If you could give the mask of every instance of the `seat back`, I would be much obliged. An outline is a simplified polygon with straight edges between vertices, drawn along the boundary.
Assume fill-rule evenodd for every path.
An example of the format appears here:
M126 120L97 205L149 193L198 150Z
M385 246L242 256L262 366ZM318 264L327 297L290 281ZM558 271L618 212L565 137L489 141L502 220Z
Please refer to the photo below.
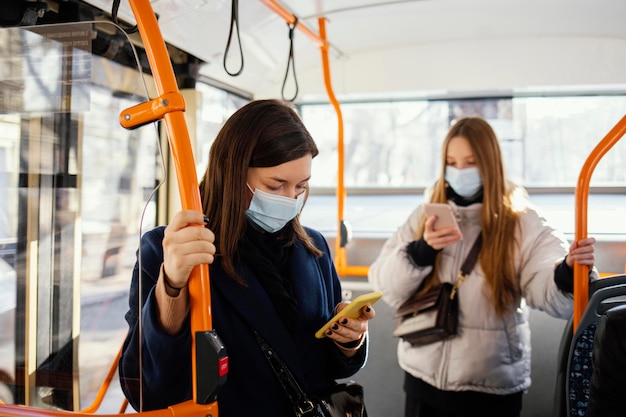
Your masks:
M553 417L585 416L589 399L589 384L593 368L592 361L593 341L597 324L603 313L614 306L621 304L626 304L626 296L626 275L617 275L592 282L589 286L589 302L585 310L575 333L573 333L573 318L570 319L564 329L558 353L558 360L553 412Z
M626 374L626 359L624 347L626 324L626 304L622 304L610 309L602 315L598 323L594 339L593 356L593 374L590 382L588 416L593 417L604 417L617 416L622 417L624 413L624 395L626 391L623 381Z

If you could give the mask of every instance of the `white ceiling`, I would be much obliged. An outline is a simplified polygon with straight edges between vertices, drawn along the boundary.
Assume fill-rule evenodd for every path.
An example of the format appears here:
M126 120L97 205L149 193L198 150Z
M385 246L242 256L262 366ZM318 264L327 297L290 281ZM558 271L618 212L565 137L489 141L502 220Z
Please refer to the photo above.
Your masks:
M325 16L327 37L330 47L331 88L338 97L425 95L471 92L485 94L525 89L566 88L583 85L603 86L609 89L626 85L626 0L424 0L418 1L366 0L278 0L281 4L315 33L319 34L318 17ZM222 66L229 31L232 4L230 0L152 0L153 9L159 14L160 27L167 41L207 62L201 69L201 74L248 92L256 97L280 97L289 51L288 28L286 22L259 0L243 0L239 2L239 25L245 65L242 74L236 77L229 76ZM298 29L294 39L295 70L299 88L298 101L326 97L320 49ZM233 40L229 51L229 71L238 69L239 45ZM119 17L134 22L127 0L120 7ZM108 11L110 0L89 0L91 4ZM293 78L290 72L285 95L293 95Z

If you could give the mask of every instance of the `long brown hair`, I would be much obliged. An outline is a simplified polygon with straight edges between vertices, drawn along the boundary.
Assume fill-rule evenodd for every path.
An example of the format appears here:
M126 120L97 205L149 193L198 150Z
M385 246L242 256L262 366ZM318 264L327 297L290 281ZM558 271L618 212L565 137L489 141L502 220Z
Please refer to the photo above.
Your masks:
M477 117L466 117L457 121L450 129L443 143L440 177L434 187L431 202L443 203L447 202L445 177L446 156L449 143L452 138L462 137L468 140L477 164L483 184L483 203L481 211L481 226L483 241L479 259L490 289L490 297L498 315L502 316L518 302L521 296L521 291L514 261L518 243L515 239L515 230L519 223L519 213L514 209L512 198L515 190L506 179L500 147L495 132L485 120ZM423 233L423 222L420 229Z
M277 100L258 100L249 103L238 110L227 120L218 134L210 150L208 166L200 182L200 191L204 213L209 217L208 225L216 235L216 248L222 260L222 265L227 274L239 282L243 282L235 269L235 259L239 243L245 232L247 221L245 212L248 208L248 199L247 176L249 167L273 167L311 154L314 158L319 152L314 141L297 114L288 103ZM300 223L298 214L281 232L279 237L291 245L298 239L312 253L318 257L322 252L315 246Z

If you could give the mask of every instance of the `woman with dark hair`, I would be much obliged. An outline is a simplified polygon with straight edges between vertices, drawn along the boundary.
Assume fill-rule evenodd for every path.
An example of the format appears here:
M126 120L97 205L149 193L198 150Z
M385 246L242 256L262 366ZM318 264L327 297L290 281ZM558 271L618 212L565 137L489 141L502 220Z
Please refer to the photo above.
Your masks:
M374 288L384 293L383 299L393 307L398 307L419 288L427 288L437 283L455 283L461 267L478 236L483 236L476 264L458 289L459 313L458 334L445 340L418 346L400 339L398 349L398 361L405 373L406 417L457 416L519 416L522 405L522 394L530 385L530 334L527 305L543 310L552 316L565 319L571 317L573 306L573 262L593 266L595 239L590 238L569 244L562 234L553 229L528 201L524 190L507 181L498 140L491 126L479 117L468 117L459 120L451 127L443 144L440 176L427 203L444 203L450 206L459 225L435 229L437 215L426 216L424 204L417 207L409 218L385 244L368 274Z
M319 153L316 145L295 111L288 104L275 100L252 101L234 113L224 124L210 150L208 167L200 183L203 213L187 210L177 213L167 227L159 227L145 234L142 240L142 274L135 266L130 295L130 308L126 315L130 328L120 361L120 377L124 392L135 409L160 409L192 398L188 280L193 267L210 263L211 297L213 327L227 349L230 370L218 398L220 417L261 416L294 416L292 404L261 350L254 333L259 334L284 361L304 391L313 395L326 391L339 379L351 376L365 364L367 323L374 315L374 309L367 305L358 319L347 318L335 324L323 339L316 339L314 333L335 313L347 304L341 300L341 287L327 243L321 234L300 224L299 215L307 196L312 160ZM139 310L142 315L142 331L138 328ZM139 300L139 279L143 291ZM144 343L140 351L140 333Z

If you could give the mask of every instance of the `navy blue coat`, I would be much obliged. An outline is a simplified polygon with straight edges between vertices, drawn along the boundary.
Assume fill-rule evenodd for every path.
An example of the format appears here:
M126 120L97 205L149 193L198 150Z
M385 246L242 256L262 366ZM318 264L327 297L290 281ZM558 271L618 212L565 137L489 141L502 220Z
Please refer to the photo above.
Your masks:
M282 323L265 291L249 269L240 269L246 278L247 286L243 286L226 275L217 258L215 263L210 266L211 300L213 326L226 348L229 362L227 379L218 396L219 417L264 416L278 417L293 415L291 404L261 351L252 331L252 325L286 363L305 391L314 394L329 388L336 379L347 378L355 373L365 364L367 353L366 343L353 358L347 359L329 338L316 339L313 333L332 316L334 308L341 300L341 288L327 242L318 231L305 229L324 256L316 258L299 243L293 248L289 262L295 295L298 303L298 320L295 334L290 334ZM162 241L165 227L158 227L142 237L142 268L143 384L143 410L160 409L192 398L191 371L191 337L188 322L179 334L172 336L163 331L158 325L154 290L163 258ZM122 388L130 403L135 409L139 408L138 382L139 378L138 301L138 264L134 269L126 318L130 329L123 348L119 369Z

